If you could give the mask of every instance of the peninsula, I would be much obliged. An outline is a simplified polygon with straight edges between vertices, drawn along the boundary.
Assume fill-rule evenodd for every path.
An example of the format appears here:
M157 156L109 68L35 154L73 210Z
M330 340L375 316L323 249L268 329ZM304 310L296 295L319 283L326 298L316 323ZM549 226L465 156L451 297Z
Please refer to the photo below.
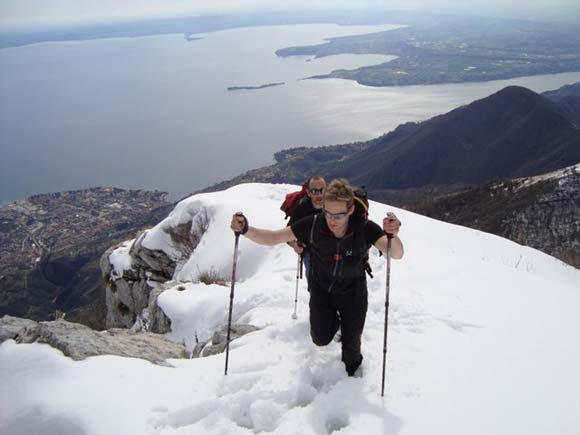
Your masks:
M280 49L275 53L279 56L313 56L317 58L341 54L380 54L398 56L394 60L376 65L367 66L352 70L343 69L308 77L312 79L335 78L350 79L367 86L399 86L473 82L508 79L517 77L580 71L580 35L577 24L567 23L547 23L532 21L442 16L432 16L425 18L415 17L402 20L406 27L370 34L333 38L322 44Z
M285 82L278 82L274 83L271 83L265 84L258 86L232 86L227 88L228 91L249 90L257 90L272 87L285 85Z

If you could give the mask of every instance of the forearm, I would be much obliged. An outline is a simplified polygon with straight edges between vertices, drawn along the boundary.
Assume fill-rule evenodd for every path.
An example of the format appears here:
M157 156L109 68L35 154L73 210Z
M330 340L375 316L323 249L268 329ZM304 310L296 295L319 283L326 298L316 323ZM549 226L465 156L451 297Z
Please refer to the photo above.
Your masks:
M394 236L391 240L391 257L394 259L399 259L403 258L404 253L404 249L403 244L401 240L398 236ZM382 253L386 255L388 246L388 240L386 236L383 236L377 241L375 245Z
M230 227L236 234L243 234L244 236L258 244L270 246L290 241L295 239L294 234L289 226L279 230L268 230L249 226L247 219L240 211L232 216Z
M271 246L282 243L287 242L294 239L292 234L289 228L287 230L271 230L258 228L249 226L247 231L244 236L258 244L262 245Z
M403 244L401 240L398 236L396 236L391 239L391 255L393 259L399 259L403 258L404 254L404 248Z
M403 243L398 236L401 225L401 221L396 216L393 212L388 212L386 217L383 220L383 230L386 234L378 239L375 245L384 254L386 254L389 240L387 234L391 235L391 257L394 259L400 259L403 257L404 253Z

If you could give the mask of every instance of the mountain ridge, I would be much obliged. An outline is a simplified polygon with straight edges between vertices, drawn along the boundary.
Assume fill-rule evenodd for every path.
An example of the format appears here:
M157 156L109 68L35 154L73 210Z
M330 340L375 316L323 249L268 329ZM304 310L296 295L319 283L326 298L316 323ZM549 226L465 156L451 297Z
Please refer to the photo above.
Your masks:
M243 182L288 182L300 184L314 172L328 178L345 177L355 184L367 186L369 196L399 204L420 199L425 192L455 190L497 179L537 175L580 162L580 129L563 112L562 106L526 88L510 86L492 95L419 123L404 123L383 136L365 142L314 148L295 148L277 153L275 164L253 170L200 191L205 192L221 189ZM401 190L414 191L403 203L396 192ZM384 191L394 194L391 198L384 197Z
M498 213L498 205L489 200L490 186L503 182L512 187L516 178L537 176L580 163L580 130L569 111L576 102L578 86L565 87L549 98L522 87L510 86L482 99L422 122L402 124L390 132L371 141L317 148L296 148L277 153L276 164L253 170L203 191L222 190L235 184L251 182L288 183L300 184L312 174L320 174L328 178L345 177L354 184L366 186L370 199L399 206L443 220L486 231L529 245L555 256L576 267L580 266L580 244L567 231L574 226L570 216L578 213L576 205L580 191L571 190L563 197L558 182L547 182L505 200L506 214ZM531 215L534 203L550 196L561 198L554 207L543 207L541 223ZM481 225L479 218L487 212L504 222ZM456 191L462 196L458 204L447 205L447 194L451 199ZM446 215L461 211L467 209L460 221ZM540 229L541 225L552 237L544 237ZM434 144L435 151L428 148Z
M381 188L414 188L431 184L477 184L498 178L536 175L570 165L580 161L580 131L574 128L562 114L558 106L545 98L523 87L509 86L490 96L421 123L420 127L401 141L389 143L385 140L362 152L352 159L334 165L334 170L328 174L332 178L342 173L356 184L366 185L369 190ZM368 162L375 167L368 173L360 173L360 167Z

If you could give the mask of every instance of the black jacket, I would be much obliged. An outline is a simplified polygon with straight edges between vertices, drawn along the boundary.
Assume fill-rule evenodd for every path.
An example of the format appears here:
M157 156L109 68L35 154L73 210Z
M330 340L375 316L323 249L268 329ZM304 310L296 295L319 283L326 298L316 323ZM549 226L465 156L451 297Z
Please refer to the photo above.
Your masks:
M350 216L346 235L342 239L337 239L328 226L322 214L302 219L291 226L293 233L300 242L306 244L311 254L311 265L309 273L309 289L316 291L322 291L334 293L344 293L361 288L366 285L366 279L365 270L369 249L385 232L375 223L364 219L358 216Z
M288 226L293 224L306 217L311 216L317 213L321 212L321 209L315 209L309 196L304 196L300 201L296 207L288 222Z

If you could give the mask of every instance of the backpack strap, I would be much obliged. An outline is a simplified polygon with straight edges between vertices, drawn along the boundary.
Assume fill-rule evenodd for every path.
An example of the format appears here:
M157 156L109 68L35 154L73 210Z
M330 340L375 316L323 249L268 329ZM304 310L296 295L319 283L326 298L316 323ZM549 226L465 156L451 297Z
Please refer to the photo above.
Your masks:
M315 213L314 215L313 224L312 224L310 232L309 245L313 245L313 241L314 231L319 213Z
M368 250L363 260L364 264L364 269L365 271L371 279L374 278L373 271L369 261L370 260ZM366 246L366 242L365 231L367 225L369 221L366 218L362 227L361 236L364 242L365 247Z

